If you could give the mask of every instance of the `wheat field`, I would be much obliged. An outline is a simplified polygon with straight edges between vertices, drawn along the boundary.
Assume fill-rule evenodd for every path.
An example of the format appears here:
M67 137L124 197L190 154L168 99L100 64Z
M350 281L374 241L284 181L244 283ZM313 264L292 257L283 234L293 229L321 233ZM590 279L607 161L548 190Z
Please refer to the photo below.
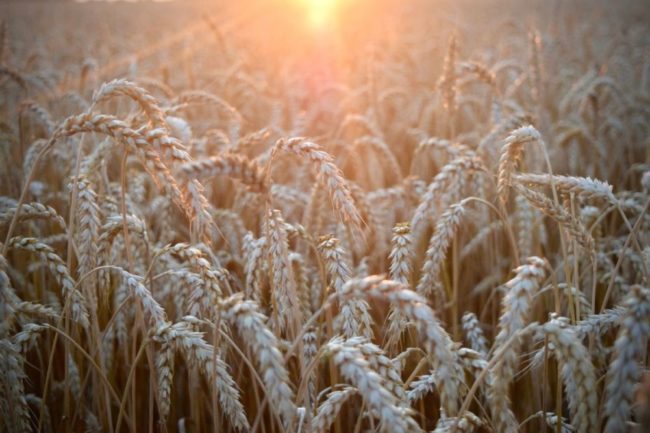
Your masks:
M377 0L178 0L169 2L3 1L0 9L0 432L248 432L252 433L473 432L650 433L650 5L647 1Z

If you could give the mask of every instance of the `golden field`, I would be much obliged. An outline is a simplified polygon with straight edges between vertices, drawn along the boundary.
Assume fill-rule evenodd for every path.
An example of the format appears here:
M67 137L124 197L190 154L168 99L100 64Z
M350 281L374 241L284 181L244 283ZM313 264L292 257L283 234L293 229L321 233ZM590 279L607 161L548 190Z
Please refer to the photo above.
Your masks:
M0 432L249 432L253 433L472 432L640 433L650 431L650 280L650 5L643 1L378 0L179 0L167 2L0 1Z

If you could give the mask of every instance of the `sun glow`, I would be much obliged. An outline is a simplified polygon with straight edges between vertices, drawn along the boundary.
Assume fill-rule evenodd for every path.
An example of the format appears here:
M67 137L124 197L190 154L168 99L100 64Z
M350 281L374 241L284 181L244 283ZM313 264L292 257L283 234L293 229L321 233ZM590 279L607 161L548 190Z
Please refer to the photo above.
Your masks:
M339 0L303 0L304 5L307 10L307 17L311 26L318 29L324 29L332 25L340 2Z

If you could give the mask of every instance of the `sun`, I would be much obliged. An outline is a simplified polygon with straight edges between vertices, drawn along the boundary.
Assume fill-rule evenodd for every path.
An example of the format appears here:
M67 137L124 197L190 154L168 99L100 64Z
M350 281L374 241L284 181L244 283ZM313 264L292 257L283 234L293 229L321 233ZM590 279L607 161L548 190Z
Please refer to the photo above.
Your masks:
M303 4L307 11L307 20L311 26L317 29L324 29L332 25L334 18L335 20L336 11L340 2L339 0L302 0Z

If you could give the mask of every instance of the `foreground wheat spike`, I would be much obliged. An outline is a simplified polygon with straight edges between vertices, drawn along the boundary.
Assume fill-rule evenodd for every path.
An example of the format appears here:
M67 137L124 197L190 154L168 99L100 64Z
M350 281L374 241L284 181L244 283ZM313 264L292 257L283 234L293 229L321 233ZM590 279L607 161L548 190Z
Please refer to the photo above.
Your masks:
M165 116L156 99L143 88L134 83L124 79L116 79L109 82L103 83L93 96L93 106L101 102L109 99L115 96L127 96L137 103L145 113L155 128L166 128L167 124L165 120Z
M39 219L50 220L55 223L61 228L65 230L66 226L65 220L57 213L55 209L49 206L46 206L40 203L35 202L33 203L27 203L22 205L19 218L21 221L25 221L35 219ZM17 207L13 206L8 208L3 208L0 214L0 224L4 224L10 222L17 210Z
M58 139L71 136L85 132L93 132L102 133L113 138L122 144L130 151L137 155L150 175L157 180L161 188L180 205L185 201L174 178L169 169L162 161L157 151L152 149L153 144L166 144L173 155L180 152L179 159L183 161L187 160L181 145L173 140L162 140L156 135L151 136L151 142L146 135L129 127L126 123L112 116L92 113L82 113L84 114L69 117L63 121L55 131L48 143L48 148Z
M102 266L110 263L110 255L115 237L124 233L125 226L128 233L139 236L146 244L148 240L147 228L145 222L134 215L126 215L126 219L121 216L111 216L106 219L106 223L99 229L99 237L97 241L97 265ZM100 269L99 275L100 300L105 300L108 295L108 290L110 279L110 272L105 269Z
M553 186L565 193L574 193L581 198L596 200L600 199L612 204L616 204L618 202L613 193L613 187L606 182L595 179L581 177L541 174L523 173L525 174L513 173L512 178L515 182L523 184L530 184L550 187Z
M454 432L463 433L470 433L476 431L476 429L481 427L486 424L481 418L470 412L465 412L462 416L458 417L444 418L440 418L433 433L450 433Z
M249 424L245 414L245 410L240 400L240 393L234 380L228 371L228 366L218 353L216 353L214 347L205 342L201 333L193 331L188 323L180 322L172 325L166 323L157 328L159 334L169 333L165 338L169 339L176 351L182 353L191 365L196 365L211 386L218 394L218 398L221 408L228 417L230 422L239 430L249 430ZM169 330L164 329L169 326Z
M535 215L532 206L525 197L521 195L516 195L515 200L517 231L517 249L522 260L532 255L534 239L534 219Z
M335 325L342 334L347 337L352 337L358 335L366 336L369 340L373 336L372 325L372 321L369 312L369 307L367 303L364 299L346 299L341 301L340 312ZM330 284L336 293L340 293L343 289L344 285L350 278L351 273L348 265L344 259L344 253L340 246L340 242L335 238L329 237L325 237L319 245L319 249L324 259L330 278Z
M459 191L466 178L474 172L482 169L482 164L479 158L472 153L469 153L458 158L445 165L429 185L418 206L414 212L411 221L411 229L415 237L421 236L422 231L426 225L427 220L435 215L434 211L444 207L458 198L454 193ZM450 187L454 184L454 188Z
M496 123L489 133L481 139L478 145L477 150L479 154L483 155L485 151L490 150L500 137L502 137L510 131L531 123L532 119L530 115L520 112L516 112L508 117L504 118Z
M381 431L398 433L416 431L422 431L409 414L410 410L404 408L396 397L384 387L382 377L373 370L361 351L356 345L356 340L348 341L336 336L324 346L324 353L330 354L333 362L339 367L341 374L355 386L371 410L379 418Z
M498 170L498 182L497 191L498 195L503 202L507 202L508 194L508 189L511 184L511 178L514 171L517 167L520 160L522 158L523 148L525 144L533 142L541 142L541 135L533 126L529 125L514 129L506 139L502 148L501 153Z
M384 352L379 346L367 341L362 337L355 337L348 339L348 343L357 347L368 361L372 369L378 373L384 380L384 387L394 394L401 403L405 400L406 395L401 377L391 359L386 356Z
M263 379L268 392L269 403L275 408L281 416L286 428L290 427L294 421L296 410L294 402L294 394L290 386L288 375L282 356L278 348L278 342L276 337L265 325L266 317L258 311L258 307L253 301L245 300L239 295L234 295L221 303L224 318L235 328L257 358Z
M43 319L47 319L52 320L60 317L60 313L57 309L40 304L27 301L22 301L17 303L13 306L17 315L21 316L26 316L26 315ZM30 324L26 324L22 326L26 326Z
M23 380L25 378L24 365L24 359L20 351L19 346L6 339L0 339L0 367L2 370L0 377L0 387L3 391L0 397L0 411L3 415L3 423L8 432L31 432L29 408L25 399L25 394Z
M495 339L494 348L497 349L508 341L521 329L527 325L533 295L539 289L540 283L545 275L545 264L543 260L537 257L529 257L526 264L516 269L516 276L504 285L507 291L502 301L502 313L499 320L499 331ZM489 388L488 397L492 402L491 410L492 420L500 431L507 432L516 432L518 424L509 406L509 385L515 374L518 362L518 355L522 344L519 340L512 344L499 362L494 367L491 375L492 383L488 384Z
M213 177L217 175L226 175L238 180L249 187L254 191L262 192L266 192L269 187L260 166L256 162L249 160L242 155L231 153L225 153L220 155L204 159L199 159L180 165L179 169L183 174L189 178L206 178Z
M596 389L596 373L590 359L588 351L580 341L576 332L569 326L567 318L555 317L548 322L542 325L540 330L549 340L553 347L555 356L558 360L562 371L562 376L565 386L573 423L579 433L586 433L596 430L598 426L597 412L598 404Z
M246 259L245 268L245 296L258 302L260 301L263 281L262 277L264 273L264 252L266 249L266 238L262 237L258 239L254 238L251 232L247 232L244 239L245 245L245 255Z
M304 333L302 340L303 349L302 354L303 358L302 360L303 370L307 375L307 393L304 399L309 403L305 406L311 407L317 399L316 392L316 387L317 371L313 370L310 372L306 371L307 367L313 362L317 355L319 343L318 335L315 327L308 327Z
M310 269L306 268L305 261L302 255L298 253L292 252L288 256L296 282L297 294L299 301L301 320L307 320L304 318L309 318L312 314L311 295L311 291L309 279Z
M466 312L462 317L462 325L466 338L469 343L471 348L482 355L487 357L488 349L488 343L481 328L477 316L472 312Z
M460 367L455 364L451 338L441 325L432 310L421 296L410 290L402 284L375 276L371 276L361 279L353 279L347 282L342 290L341 295L346 298L351 296L360 297L367 296L388 300L392 305L409 319L414 322L423 346L428 354L435 373L436 384L440 394L442 406L447 414L451 416L455 415L459 407L459 399L461 395L462 371Z
M525 187L517 183L515 186L516 191L524 196L529 202L543 213L553 219L565 228L576 241L581 246L589 253L593 253L593 239L591 235L580 221L569 213L563 208L557 205L550 199L543 194Z
M100 211L97 202L97 196L87 179L81 177L76 181L78 198L79 250L79 266L78 271L79 277L83 277L90 273L97 265L99 229L101 225L100 218ZM93 272L86 279L83 284L84 292L89 301L91 310L96 308L96 294L94 285L96 281L96 276Z
M410 277L412 269L411 256L411 243L410 228L408 223L399 224L393 228L393 247L389 257L391 261L390 270L390 278L395 281L406 284L409 284ZM406 318L402 315L392 306L387 318L385 344L386 350L392 353L396 349L403 331L407 324Z
M10 248L28 251L37 255L48 267L61 287L65 300L70 297L70 304L73 320L84 328L88 328L89 324L89 318L86 300L76 286L75 282L70 275L68 268L57 254L47 245L34 238L13 237L8 243L8 247Z
M348 182L348 186L353 199L364 224L363 230L364 239L356 239L354 232L352 235L354 242L351 248L360 255L368 255L367 247L376 242L381 242L381 238L377 239L378 221L373 208L368 200L366 192L360 186L353 182ZM385 244L381 243L382 247Z
M43 427L45 431L51 431L52 427L52 420L47 405L44 405L43 399L33 394L25 394L25 400L33 411L38 408L42 407L44 408L43 417Z
M187 261L190 266L197 272L200 277L199 284L196 285L186 300L189 313L195 316L199 312L210 312L216 301L222 294L222 284L220 280L220 271L213 269L211 264L199 248L184 243L167 246L159 251L158 255L168 252L181 258Z
M452 241L455 234L459 227L465 212L464 201L453 205L440 216L433 235L432 234L426 254L425 262L423 266L420 280L415 290L420 294L427 297L434 293L437 306L441 304L445 301L444 289L440 279L441 268L444 263L447 251Z
M360 215L357 209L348 186L339 168L334 164L332 156L326 152L322 150L320 146L299 136L298 138L284 139L279 140L274 147L274 151L284 150L305 158L311 163L317 172L320 184L325 188L329 195L331 203L339 218L342 222L351 224L355 227L361 227L362 223Z
M190 228L190 237L194 243L202 240L209 243L211 240L210 228L214 227L215 223L210 213L211 206L204 195L205 189L201 183L196 179L192 179L184 184L182 190L186 197L186 205L191 209Z
M411 382L409 389L407 393L407 400L412 403L418 400L424 398L427 394L435 392L436 386L436 382L434 374L427 374L420 376Z
M336 419L343 405L358 392L356 388L349 386L342 387L342 389L330 392L327 396L326 400L319 405L317 413L312 420L312 433L325 433L329 431L331 426Z
M599 337L615 326L620 324L626 315L627 309L624 307L620 306L612 309L607 309L598 314L591 314L576 324L576 330L582 338L583 337L593 335Z
M292 267L289 261L289 255L287 235L280 211L271 210L267 216L268 257L270 264L272 279L271 285L273 300L273 320L278 333L286 332L289 336L295 336L302 321L296 282Z
M161 423L165 424L169 415L171 404L171 398L174 369L174 348L172 344L172 340L170 335L171 327L164 325L157 332L154 338L161 342L157 355L155 363L156 369L157 385L156 389L157 395L157 401L160 413Z
M488 363L485 358L485 356L478 352L464 347L459 347L456 352L458 358L458 362L460 362L466 370L470 371L474 376L480 375L483 371L487 369Z
M82 398L81 389L81 379L79 374L79 370L73 357L70 353L67 358L68 383L72 396L76 399Z
M630 412L634 390L634 385L640 379L640 370L637 364L645 350L647 341L650 336L650 289L635 284L631 289L625 302L626 312L615 345L616 352L608 370L604 415L607 419L604 432L609 433L624 432L626 428L626 422Z
M153 329L157 329L165 324L167 320L165 311L161 305L156 301L147 287L142 284L142 278L132 274L122 269L121 273L127 287L131 294L142 303L143 310Z

